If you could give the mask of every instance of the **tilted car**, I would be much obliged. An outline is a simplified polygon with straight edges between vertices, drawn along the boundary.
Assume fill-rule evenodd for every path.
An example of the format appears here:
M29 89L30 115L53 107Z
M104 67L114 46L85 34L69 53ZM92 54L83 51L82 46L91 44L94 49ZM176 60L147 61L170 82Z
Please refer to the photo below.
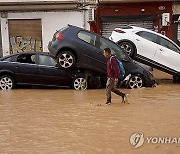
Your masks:
M87 87L92 88L97 88L100 86L98 80L100 78L88 78L84 76L84 72L78 69L75 69L71 71L66 71L59 68L55 59L52 58L48 53L42 52L21 52L23 53L19 53L0 58L0 88L4 90L8 89L12 89L19 85L29 85L40 86L67 87L71 87L75 89L86 89ZM93 86L89 83L93 81Z
M115 42L128 53L129 56L137 61L148 65L170 74L173 75L174 81L180 80L180 47L175 43L167 37L159 33L143 28L132 26L126 26L128 27L120 28L115 28L110 37L110 41L111 40Z
M120 48L117 44L110 40L104 37L97 34L81 28L72 25L68 25L68 26L61 29L55 32L52 39L48 44L48 48L52 56L57 59L58 64L60 68L67 70L71 70L74 68L80 68L83 70L88 70L91 72L98 74L106 75L106 60L103 54L103 49L107 47L111 49L113 55L116 55L117 58L122 61L126 72L126 76L131 75L130 79L127 82L127 86L130 88L139 88L145 86L150 87L154 84L154 80L151 74L146 70L137 64L135 64L127 54L127 53Z

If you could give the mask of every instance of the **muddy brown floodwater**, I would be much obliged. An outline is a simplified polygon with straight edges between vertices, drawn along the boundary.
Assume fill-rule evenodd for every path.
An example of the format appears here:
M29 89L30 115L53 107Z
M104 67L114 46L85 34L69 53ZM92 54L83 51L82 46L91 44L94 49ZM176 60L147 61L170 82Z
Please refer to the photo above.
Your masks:
M8 91L0 91L0 153L5 154L46 154L97 154L133 154L131 153L144 154L180 154L180 140L176 139L180 136L180 84L173 84L170 76L167 75L163 76L157 72L153 72L157 78L161 79L158 86L154 88L128 89L120 89L124 92L128 93L128 100L129 104L121 104L121 99L114 94L111 106L105 106L105 93L104 89L79 91L62 89L19 89ZM134 143L140 144L144 140L144 144L136 149L130 142L130 136L135 133L143 133L144 138L140 138L140 143L137 137ZM158 138L168 137L175 140L158 143ZM153 138L149 143L147 138Z

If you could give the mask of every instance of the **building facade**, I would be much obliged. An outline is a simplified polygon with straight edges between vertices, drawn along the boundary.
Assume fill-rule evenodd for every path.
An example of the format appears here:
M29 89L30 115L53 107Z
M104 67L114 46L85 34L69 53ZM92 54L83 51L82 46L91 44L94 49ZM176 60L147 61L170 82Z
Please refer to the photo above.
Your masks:
M116 27L121 27L129 25L135 26L142 27L155 31L167 36L178 44L180 45L179 40L180 42L180 6L178 1L176 0L165 0L167 1L161 0L99 0L97 6L94 10L94 14L95 14L94 18L95 19L88 23L90 23L90 27L91 31L93 31L108 38ZM144 67L148 69L152 69L147 66L140 64Z
M98 5L97 6L95 12L95 14L94 25L92 21L91 25L91 29L94 29L94 31L106 37L109 37L111 33L114 28L123 26L128 25L138 26L153 30L157 32L161 33L167 36L172 39L173 39L173 25L172 21L173 15L173 1L163 1L153 0L155 1L141 0L128 1L122 0L111 1L105 0L100 0Z
M27 51L41 51L48 52L47 46L49 41L51 40L54 32L59 29L69 24L75 25L92 31L100 34L108 38L114 28L129 25L133 25L142 27L156 31L165 35L180 45L180 3L176 0L166 0L168 1L160 0L73 0L69 1L63 0L45 0L32 0L27 2L26 0L1 0L0 5L0 57L3 56L18 52Z
M52 38L55 31L60 29L69 24L78 26L89 30L89 25L87 22L87 9L84 9L79 1L65 1L61 0L53 1L43 1L39 0L28 2L24 0L20 0L15 2L10 0L9 2L8 0L4 2L0 2L0 25L1 29L0 34L0 56L4 56L15 53L19 52L32 51L37 51L37 52L41 51L48 52L48 43Z

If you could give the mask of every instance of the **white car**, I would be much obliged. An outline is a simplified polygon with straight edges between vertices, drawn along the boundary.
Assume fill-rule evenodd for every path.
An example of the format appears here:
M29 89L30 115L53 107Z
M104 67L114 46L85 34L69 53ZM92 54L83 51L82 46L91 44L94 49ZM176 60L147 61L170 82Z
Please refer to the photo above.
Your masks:
M167 73L172 74L173 76L174 81L176 81L180 80L180 47L175 43L171 40L165 36L159 33L143 28L132 26L126 26L128 27L120 28L115 28L111 35L109 39L115 42L128 53L129 56L137 61L145 64L163 71Z

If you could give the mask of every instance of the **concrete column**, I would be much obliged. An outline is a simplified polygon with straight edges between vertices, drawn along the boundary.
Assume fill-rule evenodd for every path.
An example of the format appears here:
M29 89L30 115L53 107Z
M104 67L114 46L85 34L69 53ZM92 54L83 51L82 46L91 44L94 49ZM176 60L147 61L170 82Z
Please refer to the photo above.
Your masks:
M2 48L3 56L9 55L10 54L9 45L9 38L8 23L8 19L6 18L1 18L1 28L2 42Z

